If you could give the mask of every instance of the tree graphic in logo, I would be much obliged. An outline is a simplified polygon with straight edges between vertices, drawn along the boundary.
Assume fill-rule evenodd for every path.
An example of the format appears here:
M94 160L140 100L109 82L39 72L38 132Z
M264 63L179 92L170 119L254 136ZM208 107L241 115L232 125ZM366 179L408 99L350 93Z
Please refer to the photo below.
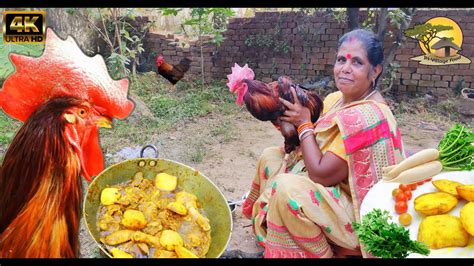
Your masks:
M417 40L421 48L425 55L411 58L411 60L419 61L420 64L429 65L439 65L462 64L469 64L471 60L457 53L461 50L463 38L461 29L455 21L449 18L443 17L436 17L429 20L423 24L419 24L405 31L405 36Z

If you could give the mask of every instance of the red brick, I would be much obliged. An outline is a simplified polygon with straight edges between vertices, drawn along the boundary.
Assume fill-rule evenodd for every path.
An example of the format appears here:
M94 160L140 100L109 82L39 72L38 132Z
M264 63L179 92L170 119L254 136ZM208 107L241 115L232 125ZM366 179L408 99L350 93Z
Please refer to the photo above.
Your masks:
M421 79L421 75L419 74L414 73L414 74L411 75L411 78L415 80L420 80ZM424 77L423 80L425 80Z
M433 70L432 69L424 68L418 68L416 72L420 74L432 74L433 72Z
M405 79L403 79L402 82L403 85L414 85L414 86L418 85L418 82L417 80ZM424 81L419 81L419 82L423 82Z
M452 80L452 76L443 76L442 79L444 81L451 81Z
M428 87L432 87L434 85L434 81L426 81L422 80L421 81L420 80L418 84L419 86Z
M441 76L439 75L432 75L431 78L431 80L436 81L440 81L441 80Z
M421 78L423 80L431 80L431 75L425 74L423 74Z
M412 55L400 54L401 55L396 55L395 59L401 61L407 61L412 57L413 57Z
M450 84L446 81L435 81L434 86L437 87L447 88L449 85Z

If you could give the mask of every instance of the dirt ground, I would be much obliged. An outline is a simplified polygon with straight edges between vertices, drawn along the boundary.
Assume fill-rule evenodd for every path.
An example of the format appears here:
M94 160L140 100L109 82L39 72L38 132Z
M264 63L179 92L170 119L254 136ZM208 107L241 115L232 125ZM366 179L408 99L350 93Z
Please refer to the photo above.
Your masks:
M258 121L245 112L241 112L231 120L222 121L221 117L215 116L209 116L200 118L182 125L176 132L169 132L155 135L150 137L150 143L158 146L161 158L179 161L199 170L212 180L221 190L228 200L239 200L249 190L254 175L257 159L265 147L280 145L283 143L283 139L270 123ZM412 115L398 119L406 148L414 151L430 147L434 148L450 125L442 122L423 122L419 117ZM239 250L246 253L253 254L263 251L257 244L251 228L251 222L242 216L241 207L238 206L233 215L233 232L227 250ZM81 222L81 257L100 257L98 248ZM128 158L138 156L139 144L135 147L128 147L123 152L106 155L111 162L118 162Z

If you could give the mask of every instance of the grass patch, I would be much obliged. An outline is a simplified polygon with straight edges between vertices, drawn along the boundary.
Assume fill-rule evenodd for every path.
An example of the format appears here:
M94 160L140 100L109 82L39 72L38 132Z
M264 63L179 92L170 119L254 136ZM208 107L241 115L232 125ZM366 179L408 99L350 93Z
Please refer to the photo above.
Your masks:
M9 144L12 140L15 134L19 129L21 127L22 123L14 119L10 118L7 114L2 111L0 111L0 145L4 145Z
M113 129L100 129L100 143L104 153L114 153L128 146L142 145L158 141L159 134L175 129L177 125L181 125L193 119L214 113L223 115L225 117L234 115L243 110L235 102L235 95L231 94L223 82L216 82L203 86L200 82L184 81L179 82L176 91L170 91L169 82L158 76L155 72L139 73L136 78L130 78L130 86L128 90L141 99L152 113L154 117L138 117L132 122L130 117L124 120L115 120ZM0 111L0 151L5 151L22 123L9 117L4 113ZM222 137L222 141L232 141L232 120L225 118L223 122L211 129L210 135ZM194 162L201 162L205 154L204 143L197 145L189 159Z

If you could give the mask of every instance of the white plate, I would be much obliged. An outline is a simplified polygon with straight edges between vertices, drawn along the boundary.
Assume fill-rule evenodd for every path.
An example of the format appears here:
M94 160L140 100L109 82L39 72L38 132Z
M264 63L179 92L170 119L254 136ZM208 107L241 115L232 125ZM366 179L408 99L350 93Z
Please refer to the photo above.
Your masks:
M392 221L399 224L398 219L399 215L394 210L395 202L392 196L392 191L398 187L400 183L389 183L382 180L369 190L361 205L360 215L363 216L375 208L388 211L392 217ZM421 258L425 257L436 258L474 258L474 237L470 236L470 240L468 246L463 248L445 248L436 250L432 249L429 255L425 256L415 253L408 256L410 258ZM408 213L413 217L412 222L407 228L410 232L410 238L413 240L417 240L418 231L419 225L424 215L418 214L414 209L414 199L421 194L438 191L430 181L418 187L412 192L412 199L408 201ZM451 172L443 172L433 177L433 180L445 179L459 182L465 184L474 184L474 171L453 171ZM461 199L455 208L448 213L459 217L460 209L466 204L466 200Z

